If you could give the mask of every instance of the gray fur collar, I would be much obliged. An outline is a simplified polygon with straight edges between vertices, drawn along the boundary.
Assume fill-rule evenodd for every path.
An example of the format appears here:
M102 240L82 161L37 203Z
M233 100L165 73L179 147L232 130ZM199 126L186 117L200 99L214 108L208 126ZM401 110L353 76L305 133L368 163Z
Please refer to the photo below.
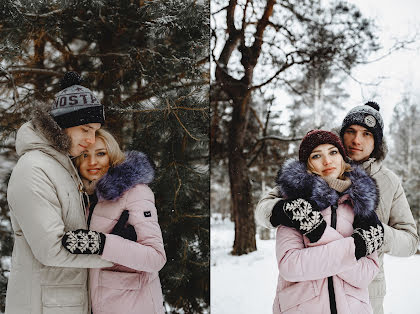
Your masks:
M141 184L148 184L153 181L155 172L152 164L148 157L144 153L135 151L126 152L126 158L123 163L109 169L107 173L97 182L96 191L98 199L109 200L117 200L127 191L136 185Z
M49 113L44 109L40 107L36 107L32 113L32 122L36 130L38 130L53 147L60 152L64 154L68 155L71 147L71 139L64 131L55 121Z
M318 206L318 210L322 210L338 202L340 195L328 185L326 181L319 176L308 172L305 164L296 160L290 159L285 162L282 168L278 173L276 181L283 197L288 199L301 198L314 202ZM348 194L350 198L356 216L367 217L369 213L376 210L378 203L378 198L379 192L375 181L362 170L358 165L352 164L352 171L345 174L351 180L352 184L343 194Z

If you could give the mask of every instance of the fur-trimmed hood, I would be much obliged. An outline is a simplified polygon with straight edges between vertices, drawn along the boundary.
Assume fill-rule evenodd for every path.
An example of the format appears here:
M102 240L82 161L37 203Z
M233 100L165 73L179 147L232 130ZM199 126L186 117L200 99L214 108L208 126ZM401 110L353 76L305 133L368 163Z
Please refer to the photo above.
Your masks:
M27 122L20 127L17 133L16 138L15 145L18 156L22 156L26 153L33 151L40 151L52 157L64 167L71 175L77 184L82 184L76 170L69 156L69 149L71 144L71 140L63 130L59 127L48 113L38 105L32 113L32 120Z
M31 120L20 127L16 137L16 150L19 156L20 156L29 151L34 150L40 150L52 155L52 150L67 156L71 146L71 139L58 125L45 109L40 106L42 105L37 105L33 110L31 116Z
M320 211L338 202L340 195L333 189L319 176L308 172L305 164L294 159L290 159L285 162L282 168L277 174L276 183L279 187L283 197L288 199L301 198L315 202ZM355 215L361 217L366 217L377 208L379 192L375 181L370 177L358 165L352 164L352 171L344 173L352 182L350 187L341 194L348 194L352 203Z
M152 182L154 178L154 167L145 154L141 152L131 151L126 153L126 159L120 164L109 169L107 173L99 180L96 186L96 192L99 200L116 200L120 197L127 191L138 184L148 184Z
M40 106L36 106L32 113L32 122L36 130L40 132L53 148L64 154L69 154L71 146L71 140L69 136L64 132L52 117L47 111L46 109Z

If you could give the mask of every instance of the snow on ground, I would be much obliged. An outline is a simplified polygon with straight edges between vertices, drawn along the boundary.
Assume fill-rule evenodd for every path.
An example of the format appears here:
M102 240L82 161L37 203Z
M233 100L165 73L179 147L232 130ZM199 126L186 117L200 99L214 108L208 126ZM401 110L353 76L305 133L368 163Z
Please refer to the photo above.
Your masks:
M243 256L230 256L234 238L234 224L227 219L223 220L213 218L211 223L211 314L272 314L272 307L277 281L277 269L275 257L275 240L257 240L257 251ZM420 255L405 258L401 258L385 255L385 275L387 279L387 294L384 305L386 314L420 314Z

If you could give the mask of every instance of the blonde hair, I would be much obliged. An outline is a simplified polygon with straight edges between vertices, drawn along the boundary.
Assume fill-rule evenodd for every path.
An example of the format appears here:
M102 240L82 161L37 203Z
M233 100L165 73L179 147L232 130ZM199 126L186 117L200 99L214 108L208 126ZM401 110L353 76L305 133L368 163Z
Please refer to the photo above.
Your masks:
M102 139L105 144L107 152L110 162L110 167L114 167L122 163L125 159L125 154L121 150L116 140L111 133L102 128L97 130L95 134L95 139ZM79 168L81 162L82 154L74 159L75 168Z
M351 165L345 162L343 157L343 160L340 173L338 177L338 179L345 179L344 174L345 172L349 172L352 171ZM307 163L307 168L308 172L321 176L322 176L322 174L316 171L314 167L311 162L311 160L309 157Z

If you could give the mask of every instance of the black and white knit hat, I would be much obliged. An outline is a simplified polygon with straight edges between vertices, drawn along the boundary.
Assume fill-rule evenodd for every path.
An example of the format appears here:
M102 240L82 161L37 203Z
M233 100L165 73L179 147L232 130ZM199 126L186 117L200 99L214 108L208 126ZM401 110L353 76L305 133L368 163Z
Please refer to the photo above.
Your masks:
M379 112L380 107L377 103L370 101L363 105L355 107L349 111L343 121L340 133L341 138L343 138L344 133L347 128L352 125L356 124L364 127L369 130L373 134L375 141L375 147L379 147L382 143L384 123L380 113Z
M81 78L79 74L75 72L67 72L64 76L60 83L62 90L55 95L55 99L51 109L50 113L59 126L63 129L90 123L99 123L103 124L105 120L104 111L103 107L93 93L87 88L80 85L81 81Z

